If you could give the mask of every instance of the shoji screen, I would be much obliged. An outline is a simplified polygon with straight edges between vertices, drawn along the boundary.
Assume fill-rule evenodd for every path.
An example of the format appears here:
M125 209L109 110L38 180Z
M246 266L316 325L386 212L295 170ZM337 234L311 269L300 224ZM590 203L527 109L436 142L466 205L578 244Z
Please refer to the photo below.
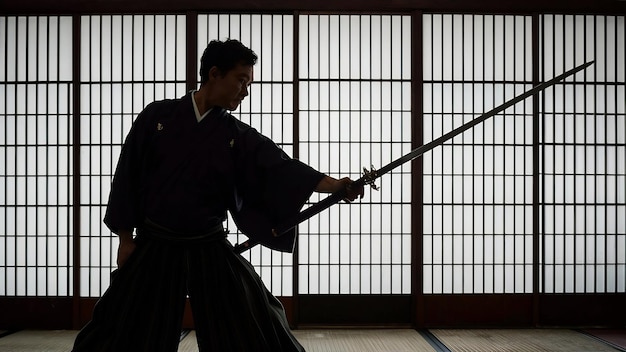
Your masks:
M293 63L293 34L294 30L293 15L229 14L222 15L198 15L198 61L208 43L215 39L224 40L228 38L239 40L251 49L260 57L254 69L254 80L249 91L249 95L237 110L232 112L232 114L270 138L294 158L294 152ZM293 256L258 246L242 254L254 265L268 288L277 296L291 296L293 292ZM230 239L233 243L242 242L247 238L237 232L233 222L229 220L228 225L231 231Z
M539 94L540 140L532 140L532 98L519 104L466 133L424 158L424 293L527 293L532 291L532 206L540 208L540 290L545 293L622 292L626 289L625 178L626 158L624 18L615 16L565 16L539 15L539 79L543 81L590 60L596 61L590 68ZM424 129L426 142L531 87L532 19L527 16L424 15ZM532 196L532 173L540 173L540 201L534 206ZM532 170L532 147L535 142L541 147L540 170Z
M541 74L543 80L579 63L596 60L593 66L545 92L542 104L541 142L542 200L542 249L541 291L547 293L603 293L626 292L626 29L624 16L579 16L541 15Z
M80 151L81 155L80 184L81 225L80 230L81 256L80 260L81 286L80 290L81 296L95 297L100 296L108 286L111 272L116 266L118 240L102 222L112 179L123 142L137 114L148 104L155 100L179 97L185 94L186 21L184 16L172 15L120 15L116 16L81 16L81 72Z
M424 293L527 293L532 291L532 100L527 99L424 155L424 275L423 279ZM423 19L424 65L424 143L430 141L531 88L532 70L531 49L532 18L527 16L463 15L425 15Z
M299 108L300 158L320 170L332 176L358 178L363 167L381 167L408 152L411 146L411 23L410 16L392 15L301 15L299 19ZM411 225L410 212L411 178L409 165L404 165L379 180L380 192L366 190L366 198L353 204L339 204L300 225L299 250L299 292L303 294L393 294L410 293L410 229ZM318 201L325 196L314 195L312 202Z
M73 174L71 146L72 142L72 17L55 16L27 17L2 17L0 19L0 265L0 296L67 296L72 294L72 214L71 210Z

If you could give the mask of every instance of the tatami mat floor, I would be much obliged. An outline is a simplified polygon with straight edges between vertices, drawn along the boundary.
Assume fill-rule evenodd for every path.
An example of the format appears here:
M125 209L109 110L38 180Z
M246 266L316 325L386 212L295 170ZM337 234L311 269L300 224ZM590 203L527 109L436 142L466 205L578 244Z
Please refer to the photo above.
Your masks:
M614 352L618 350L589 336L573 330L559 329L488 329L481 330L473 329L471 330L430 330L433 335L451 351L458 352L486 352L490 351L507 352Z
M442 343L438 347L427 335L410 329L375 329L363 330L341 329L330 330L326 329L294 330L296 336L309 352L414 352L418 351L439 352L447 351L458 352L604 352L614 352L618 350L585 334L573 330L561 329L512 329L430 330L430 336ZM0 338L0 352L66 352L70 350L77 331L42 331L24 330ZM178 352L193 352L198 351L195 334L192 330L180 343Z

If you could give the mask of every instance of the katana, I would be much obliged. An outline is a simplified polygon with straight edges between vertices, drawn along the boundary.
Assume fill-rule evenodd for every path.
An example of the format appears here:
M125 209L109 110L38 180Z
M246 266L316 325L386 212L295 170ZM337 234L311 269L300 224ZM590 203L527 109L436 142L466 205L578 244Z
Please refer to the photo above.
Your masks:
M434 140L415 149L377 170L372 167L370 170L363 168L363 176L352 182L354 188L370 185L373 189L377 189L374 182L378 178L401 165L411 161L460 134L472 128L499 113L527 98L586 68L595 62L591 61L574 68L538 85L495 108L458 127ZM307 208L278 226L273 230L273 234L278 237L296 226L300 223L312 217L333 205L338 203L346 197L347 193L347 188L333 193L321 201ZM235 247L236 252L241 253L257 244L249 240Z

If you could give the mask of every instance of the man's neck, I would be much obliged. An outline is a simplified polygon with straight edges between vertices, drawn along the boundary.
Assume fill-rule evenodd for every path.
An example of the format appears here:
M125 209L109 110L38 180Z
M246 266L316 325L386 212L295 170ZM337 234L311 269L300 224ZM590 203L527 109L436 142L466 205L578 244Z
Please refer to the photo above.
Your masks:
M203 101L202 96L198 91L193 91L191 95L192 96L192 100L197 121L199 122L207 116L208 114L212 109L212 107L206 109L206 105L205 104L205 108L201 108L200 103Z
M201 115L203 115L212 108L214 107L214 104L211 104L205 97L206 95L201 86L200 90L196 91L192 96L195 102L197 107L200 114Z

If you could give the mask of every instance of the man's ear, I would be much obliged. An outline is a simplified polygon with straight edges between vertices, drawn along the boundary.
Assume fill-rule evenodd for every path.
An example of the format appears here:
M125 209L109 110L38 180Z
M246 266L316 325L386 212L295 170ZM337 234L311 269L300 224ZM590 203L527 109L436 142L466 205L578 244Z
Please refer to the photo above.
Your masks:
M208 77L210 79L208 80L215 79L221 76L221 71L216 67L218 66L213 66L209 71Z

